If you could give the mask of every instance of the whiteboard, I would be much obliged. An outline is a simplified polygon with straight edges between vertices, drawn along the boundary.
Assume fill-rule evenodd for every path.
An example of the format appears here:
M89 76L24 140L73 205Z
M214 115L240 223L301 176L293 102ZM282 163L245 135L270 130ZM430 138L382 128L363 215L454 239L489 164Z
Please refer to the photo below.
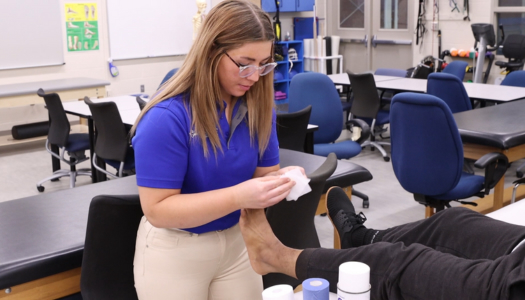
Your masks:
M107 0L110 53L111 59L115 60L188 54L193 41L193 17L197 12L196 2L192 0ZM211 0L208 0L207 11L211 6Z
M0 70L5 69L10 69L64 64L62 29L65 24L62 20L59 0L48 0L44 1L40 0L0 0Z

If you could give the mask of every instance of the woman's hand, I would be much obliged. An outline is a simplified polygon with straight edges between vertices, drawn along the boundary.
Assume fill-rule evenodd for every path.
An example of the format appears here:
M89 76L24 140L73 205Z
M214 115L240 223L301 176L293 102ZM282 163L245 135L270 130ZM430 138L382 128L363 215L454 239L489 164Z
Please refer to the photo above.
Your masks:
M304 176L306 177L306 175L304 170L305 169L299 166L290 166L288 167L282 168L276 171L270 172L264 175L267 176L279 176L293 169L299 169Z
M246 208L259 209L271 206L286 198L292 188L296 183L289 178L285 177L281 177L278 175L265 175L267 176L254 178L234 186L234 198L239 208Z

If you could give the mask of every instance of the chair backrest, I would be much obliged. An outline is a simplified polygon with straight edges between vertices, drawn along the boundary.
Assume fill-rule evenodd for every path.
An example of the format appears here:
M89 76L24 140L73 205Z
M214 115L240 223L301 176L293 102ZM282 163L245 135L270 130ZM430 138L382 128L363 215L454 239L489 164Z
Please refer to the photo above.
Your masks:
M353 104L350 112L354 116L365 118L376 118L378 112L380 107L380 100L375 83L374 75L370 73L366 73L358 74L348 73L353 93Z
M472 109L472 105L464 86L463 82L458 77L454 75L443 73L433 73L429 75L427 83L427 94L435 96L443 100L449 107L452 113L460 112L470 110Z
M287 149L304 152L305 151L304 147L308 124L310 117L312 106L308 105L307 107L299 111L291 113L278 113L276 119L276 127L279 144L279 148Z
M133 263L135 250L136 236L140 221L143 215L138 195L128 195L116 196L102 195L94 198L91 202L88 215L86 235L83 256L81 274L81 290L82 298L86 300L97 299L138 299L134 285Z
M402 69L384 68L379 68L373 73L376 75L394 76L397 77L407 77L407 71Z
M314 72L308 72L306 73L300 73L294 76L289 87L289 112L295 112L301 110L311 105L312 109L309 123L320 127L314 134L314 144L325 143L331 143L338 139L343 128L343 114L341 102L339 95L332 80L327 75Z
M180 68L175 68L171 70L165 75L165 76L162 80L158 88L159 88L167 81L176 74L176 73L179 69Z
M456 76L461 80L459 81L463 81L468 63L464 61L454 61L450 63L441 71L444 73L451 74Z
M391 104L390 113L391 157L394 173L404 189L412 193L430 196L442 194L450 190L456 186L462 174L463 160L463 148L458 129L449 107L444 101L432 95L415 93L401 93L394 96Z
M276 237L285 245L296 249L319 248L320 244L314 222L315 213L327 179L332 175L337 166L337 159L335 154L331 153L320 167L308 176L310 180L309 184L312 190L311 192L302 196L296 201L288 201L284 200L273 206L267 208L266 215L269 223ZM283 274L274 273L263 276L264 288L278 284L291 284L294 288L301 283L301 281Z
M524 87L525 87L525 71L521 70L517 70L519 71L514 71L506 75L506 76L501 83L501 85L507 86Z
M141 111L142 110L143 110L147 103L147 102L140 97L141 96L136 96L136 101Z
M97 156L103 159L108 159L123 162L126 157L126 153L129 147L129 138L125 126L122 121L120 114L116 105L114 102L105 102L93 103L87 96L83 99L89 107L94 121L97 134L95 144L95 152Z
M525 35L519 34L509 34L504 41L503 46L502 52L505 58L512 59L521 60L525 58Z
M38 95L44 99L49 115L50 119L50 123L48 135L48 140L50 144L56 145L60 147L64 147L67 143L69 136L70 128L70 124L65 112L60 98L58 94L54 93L46 94L43 89L39 89L37 92Z

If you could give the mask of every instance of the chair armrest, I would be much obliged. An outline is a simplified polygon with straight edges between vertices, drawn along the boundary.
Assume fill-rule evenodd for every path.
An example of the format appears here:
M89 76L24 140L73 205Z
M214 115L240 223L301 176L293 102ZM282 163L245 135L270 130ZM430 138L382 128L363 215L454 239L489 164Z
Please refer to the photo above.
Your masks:
M474 164L475 168L485 169L485 179L484 190L486 195L488 195L490 190L496 185L505 173L509 165L508 159L504 154L496 152L486 154L476 161Z
M513 184L524 184L525 182L525 178L521 178L513 182Z
M352 119L346 122L346 127L348 130L350 125L360 127L362 131L361 134L360 138L356 141L357 143L361 144L367 140L370 136L370 127L365 121L358 119Z

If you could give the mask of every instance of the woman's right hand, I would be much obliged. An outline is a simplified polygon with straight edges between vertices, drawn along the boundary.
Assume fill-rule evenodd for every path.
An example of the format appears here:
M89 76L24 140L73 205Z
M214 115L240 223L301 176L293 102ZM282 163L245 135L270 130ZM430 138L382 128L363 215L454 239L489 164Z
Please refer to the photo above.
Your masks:
M239 208L246 208L259 209L271 206L283 200L288 195L295 183L291 178L276 176L265 176L251 179L234 186L234 191L235 195L234 198Z

